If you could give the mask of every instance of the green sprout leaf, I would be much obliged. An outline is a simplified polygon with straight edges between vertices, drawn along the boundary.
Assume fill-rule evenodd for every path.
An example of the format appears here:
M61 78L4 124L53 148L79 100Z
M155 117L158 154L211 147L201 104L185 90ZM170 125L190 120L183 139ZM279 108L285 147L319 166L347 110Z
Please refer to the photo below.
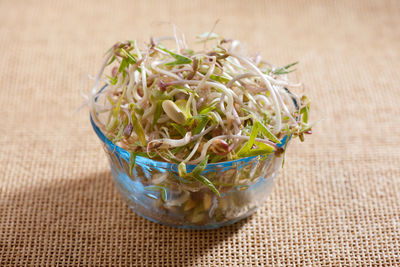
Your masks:
M121 53L122 51L125 56L126 56L129 63L129 64L133 64L132 65L136 63L137 61L129 52L122 48L121 49Z
M209 106L207 107L206 107L199 112L199 114L207 114L215 109L215 106Z
M218 82L225 84L226 84L231 80L225 77L212 74L210 77L210 79L211 79Z
M207 157L200 162L193 170L191 173L187 173L186 166L184 162L181 162L178 166L178 172L180 177L184 179L194 179L198 181L209 188L210 190L214 192L219 196L220 196L220 192L218 190L211 181L201 174L205 169L206 168L209 156L207 154Z
M279 139L263 124L259 121L257 119L256 123L255 123L263 135L267 138L276 143L281 143Z
M156 105L156 108L154 114L153 120L151 125L151 129L153 129L155 124L156 124L161 115L163 111L162 106L162 102L164 101L160 100L159 100Z
M164 92L159 91L161 90L153 89L151 93L152 98L155 100L167 100L171 98Z
M308 118L310 106L310 100L305 96L304 95L301 99L301 102L305 104L300 110L300 114L302 114L302 122L305 124L309 123L308 122Z
M184 179L187 175L187 173L186 164L183 162L181 162L178 166L178 170L179 176L183 177Z
M240 157L246 157L247 155L250 151L254 143L256 137L257 137L259 130L258 124L255 124L252 129L249 140L244 144L237 154Z
M175 61L165 64L167 66L172 66L184 64L191 64L192 62L193 61L189 58L179 54L173 53L175 52L170 51L167 49L160 46L157 47L165 52L169 53L172 57L176 59Z
M294 62L294 63L289 64L285 66L274 71L273 72L273 73L278 75L287 74L292 72L296 70L295 69L293 70L289 70L289 69L297 64L298 64L298 62Z
M133 152L130 153L129 164L129 174L132 175L135 164L135 162L137 154Z
M143 146L147 145L146 144L146 141L145 134L144 130L141 124L137 118L135 114L135 113L134 109L131 113L132 125L135 132L139 138L140 141Z
M116 142L120 140L125 128L127 124L128 123L123 123L122 127L121 125L119 131L117 135L113 140L113 142Z
M167 190L164 186L152 185L151 186L147 186L143 188L146 190L151 191L159 191L161 196L161 198L165 203L167 200Z
M125 69L129 66L129 62L128 59L124 58L123 58L121 62L119 67L118 72L122 73L126 73Z
M207 165L208 160L209 156L208 155L193 169L194 170L190 173L194 175L200 174L204 171Z
M200 133L204 128L210 119L208 115L201 114L193 117L197 122L197 124L196 128L192 130L192 135L195 135Z
M115 61L116 57L114 55L109 61L107 64L107 66L111 64Z
M219 196L221 196L220 192L218 190L211 181L208 180L205 176L198 174L192 176L194 177L194 178L206 186L215 193Z
M181 125L175 123L171 123L171 125L177 132L183 136L185 136L186 133L186 129Z
M118 80L117 77L113 77L106 75L106 76L109 80L110 84L115 85L116 84Z

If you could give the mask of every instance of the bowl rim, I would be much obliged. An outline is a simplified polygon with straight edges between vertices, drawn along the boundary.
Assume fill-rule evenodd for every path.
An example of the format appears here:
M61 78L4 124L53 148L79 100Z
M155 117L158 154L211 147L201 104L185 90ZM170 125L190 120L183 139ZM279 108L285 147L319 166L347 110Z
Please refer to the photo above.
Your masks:
M98 137L107 147L110 151L116 152L122 157L129 162L130 156L131 158L131 153L121 147L117 145L105 136L105 135L95 123L90 114L90 121L93 128ZM178 163L171 163L163 161L154 160L150 158L140 156L136 156L135 163L139 163L147 165L151 165L155 166L168 168L177 169ZM228 167L240 165L246 163L263 155L258 156L252 156L238 159L229 161L218 162L214 163L208 163L206 167ZM277 144L278 148L283 146L290 141L291 137L286 135L281 140L281 144ZM198 165L196 164L185 164L189 170Z

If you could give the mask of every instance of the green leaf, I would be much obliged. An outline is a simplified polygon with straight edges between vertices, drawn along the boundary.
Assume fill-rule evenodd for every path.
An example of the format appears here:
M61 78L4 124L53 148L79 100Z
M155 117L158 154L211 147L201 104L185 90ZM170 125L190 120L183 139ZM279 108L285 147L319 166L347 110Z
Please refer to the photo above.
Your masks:
M110 131L115 129L119 124L119 119L118 119L120 112L120 108L122 99L124 96L126 91L126 87L125 87L120 97L114 107L111 116L111 120L107 125L107 129Z
M287 74L292 72L296 70L290 70L288 69L295 65L299 63L298 62L294 62L294 63L289 64L285 66L274 71L272 72L275 74L281 75L282 74Z
M181 147L177 147L173 149L171 149L171 153L175 155L177 153L183 149L184 148L186 147L182 146Z
M167 66L171 66L185 64L191 64L192 62L193 61L189 58L179 54L173 53L175 52L170 51L165 48L159 46L157 47L165 52L169 53L172 57L176 59L175 61L165 64Z
M133 128L135 131L135 132L139 138L143 147L144 145L145 147L146 143L145 133L141 124L137 118L135 114L135 113L134 109L131 114L132 124Z
M145 152L134 152L136 156L139 156L148 158L150 156L151 157L153 157L158 154L155 152L149 152L149 155ZM138 145L140 145L139 143Z
M187 173L186 164L182 161L178 166L178 172L180 177L185 179L192 178L200 182L206 186L211 190L217 194L219 197L220 195L219 191L216 188L211 181L210 181L204 176L200 174L206 169L204 168L206 168L209 156L207 154L207 157L200 162L193 170L191 173Z
M182 176L180 177L185 178L187 176L187 172L186 165L184 162L181 162L178 166L178 170L179 176Z
M120 111L121 102L124 96L125 96L126 90L127 89L126 86L123 90L123 91L116 104L116 105L113 110L113 116L116 117L119 115Z
M308 107L306 106L305 105L302 109L301 107L300 114L302 114L302 122L306 124L308 123Z
M257 125L257 126L263 135L267 138L276 143L281 143L279 139L263 124L259 121L257 119L255 125Z
M254 143L256 137L257 137L259 130L258 124L255 124L252 129L249 140L244 144L237 154L240 157L245 157L249 152L251 149Z
M268 149L262 149L258 148L260 149L253 149L249 151L245 154L242 156L245 157L257 156L261 155L273 153Z
M167 200L167 190L164 186L150 185L152 186L148 186L144 187L145 190L152 191L160 191L161 198L165 203Z
M208 180L205 176L199 174L195 174L197 175L194 175L194 178L206 186L211 190L217 194L219 196L221 196L220 192L217 189L212 182Z
M116 57L114 55L107 64L107 66L111 64L115 61Z
M210 79L211 79L224 84L228 83L231 80L225 77L212 74L210 77Z
M142 116L144 113L144 109L138 106L134 105L134 106L133 108L137 115L138 114L140 116Z
M266 150L270 152L274 152L276 150L275 147L272 146L265 143L255 141L254 144L257 145L259 149L262 149Z
M107 75L105 76L109 79L110 83L110 84L115 85L116 84L118 80L117 77L112 77Z
M304 95L301 99L302 104L304 104L306 105L302 107L300 111L300 114L302 114L302 122L306 124L308 123L309 112L310 106L310 100L305 96Z
M125 55L127 58L129 63L133 65L134 64L138 61L127 51L125 49L121 48L121 50Z
M215 109L215 106L208 106L210 107L206 107L199 112L199 114L207 114Z
M321 121L321 119L320 119L316 121L315 121L312 123L303 125L301 129L300 128L300 133L303 133L308 131L314 127L314 125Z
M200 174L204 171L207 165L208 160L209 156L208 154L193 170L191 173L191 174L195 175Z
M178 124L174 123L171 123L171 126L175 128L174 129L178 131L180 135L181 134L183 136L187 135L186 134L186 129L182 126Z
M126 73L125 69L129 66L129 62L128 59L124 58L123 58L121 62L119 67L118 72L122 73Z
M137 154L133 152L130 153L129 164L129 174L132 175L135 164L135 162Z
M117 117L113 116L110 117L112 117L110 121L107 124L107 129L108 131L112 131L119 125L119 121Z
M113 140L113 142L116 142L120 140L125 128L127 124L128 123L123 123L123 125L121 126L117 135Z
M197 124L196 128L192 130L192 135L195 135L200 133L204 128L210 119L208 115L201 114L193 117L197 122Z
M160 100L159 100L156 105L156 108L154 113L153 120L151 126L152 131L154 127L154 126L157 122L161 115L163 111L162 106L162 102L164 101Z
M211 159L210 163L216 163L221 161L225 156L226 155L216 155L214 154Z
M187 119L192 117L190 110L190 104L189 106L187 100L183 99L179 99L174 102L174 103L178 109L182 112L185 118L185 121L186 123Z
M151 94L153 99L156 100L167 100L171 98L164 92L161 92L161 91L157 89L153 89Z

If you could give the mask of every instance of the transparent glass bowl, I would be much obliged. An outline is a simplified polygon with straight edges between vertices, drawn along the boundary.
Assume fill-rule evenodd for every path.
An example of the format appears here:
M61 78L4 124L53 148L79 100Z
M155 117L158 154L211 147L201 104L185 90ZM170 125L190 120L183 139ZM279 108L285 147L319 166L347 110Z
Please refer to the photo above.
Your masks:
M214 193L210 189L198 182L189 183L178 176L178 165L154 160L143 157L137 156L133 170L129 171L129 163L130 153L108 140L91 118L92 127L102 142L110 164L115 184L124 199L131 209L139 215L151 221L175 227L190 229L212 229L232 224L249 216L262 204L271 192L276 174L281 165L283 157L272 154L268 156L255 156L227 162L208 164L206 168L202 174L215 184L221 194L220 198ZM187 165L187 171L191 172L195 165ZM287 140L286 136L282 141L281 147Z

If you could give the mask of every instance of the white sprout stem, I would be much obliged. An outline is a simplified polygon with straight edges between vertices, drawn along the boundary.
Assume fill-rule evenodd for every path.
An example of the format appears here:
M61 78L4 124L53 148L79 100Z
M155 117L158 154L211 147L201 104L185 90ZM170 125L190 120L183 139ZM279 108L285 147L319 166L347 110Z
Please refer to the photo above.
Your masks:
M179 53L180 50L181 52L180 41L178 37L177 38L176 26L175 24L171 24L173 25L173 30L174 38L175 40L178 53Z
M226 61L230 63L230 64L243 71L247 71L247 69L242 66L241 66L239 62L235 63L236 62L232 62L232 60L234 61L238 61L234 58L232 58L228 57L227 59L226 57Z
M142 120L146 119L152 115L154 114L156 107L156 105L152 105L150 109L146 109L144 113L143 112Z
M239 117L240 120L243 121L247 120L253 117L253 115L251 114L248 115L243 117Z
M195 134L192 138L192 141L197 140L197 139L202 137L207 134L211 131L216 128L216 125L211 125L210 127L205 130L204 130L200 133L196 135Z
M245 74L240 74L234 77L230 80L226 86L229 88L234 84L232 83L234 83L242 79L257 76L256 74L252 73L243 73Z
M175 68L170 70L170 72L175 73L181 72L184 71L191 71L193 70L192 67L186 67L182 68Z
M180 161L178 162L182 162L185 160L183 159L178 157L173 154L172 153L170 150L166 150L168 155L175 160Z
M271 104L268 98L265 96L261 94L258 94L254 96L255 101L256 100L260 100L264 102L265 104L261 106L266 107L270 105L271 105Z
M267 87L272 97L273 103L275 108L276 122L277 126L273 129L275 134L279 133L281 129L281 114L279 102L276 95L277 93L275 89L273 87L270 82L262 72L251 62L247 59L239 55L233 54L235 53L231 53L229 54L239 59L244 62L260 76Z
M149 142L147 147L148 147L149 150L151 144L156 143L157 143L161 144L160 148L177 147L183 146L188 144L191 140L191 133L189 132L187 132L185 136L183 138L179 139L170 139L168 138L156 139Z
M284 111L289 118L297 125L297 122L293 117L289 111L287 107L283 101L277 89L277 98L279 102L282 106Z
M224 107L225 95L223 94L221 94L219 104L220 108L222 112L225 112L225 105Z
M196 89L196 91L200 91L205 84L205 83L210 77L213 73L215 68L216 62L216 57L209 57L211 60L211 65L209 65L209 68L206 74L203 78L198 85Z
M111 57L112 53L112 50L107 56L104 61L96 77L94 87L92 88L90 100L89 105L91 115L96 124L100 126L104 127L104 124L100 122L100 121L98 118L96 113L97 113L95 105L95 99L99 89L99 82L101 79L101 77L108 62Z
M176 88L171 91L167 93L168 97L172 97L176 94L178 93L182 93L183 91L182 89L178 89Z
M156 71L160 73L174 78L178 80L182 80L181 77L172 72L159 68L156 66L163 64L171 62L171 60L166 60L168 61L153 61L151 64L151 68Z
M203 145L201 152L201 155L196 159L189 162L188 163L192 164L196 164L202 161L206 156L208 149L212 144L214 140L226 138L229 135L222 135L215 137L211 139Z
M244 91L244 95L249 99L250 103L252 103L256 106L257 106L257 102L256 101L251 94L250 94L246 91Z
M148 99L147 84L146 69L145 64L146 56L142 56L142 54L140 50L137 46L136 41L135 42L134 40L133 45L138 57L138 61L141 61L140 65L142 70L141 73L142 83L143 97L144 99Z
M241 123L241 121L240 120L237 112L236 109L233 109L233 116L235 120L235 121L239 126Z
M217 112L212 112L214 111L210 112L211 116L212 116L216 119L223 130L226 130L226 128L221 117L220 116Z
M201 136L198 141L196 143L190 154L184 159L184 162L188 162L194 155L196 153L199 146L201 142L202 138Z
M137 90L138 88L138 84L139 86L138 82L137 85L136 83L132 90L132 94L136 101L141 101L143 98L139 95Z

